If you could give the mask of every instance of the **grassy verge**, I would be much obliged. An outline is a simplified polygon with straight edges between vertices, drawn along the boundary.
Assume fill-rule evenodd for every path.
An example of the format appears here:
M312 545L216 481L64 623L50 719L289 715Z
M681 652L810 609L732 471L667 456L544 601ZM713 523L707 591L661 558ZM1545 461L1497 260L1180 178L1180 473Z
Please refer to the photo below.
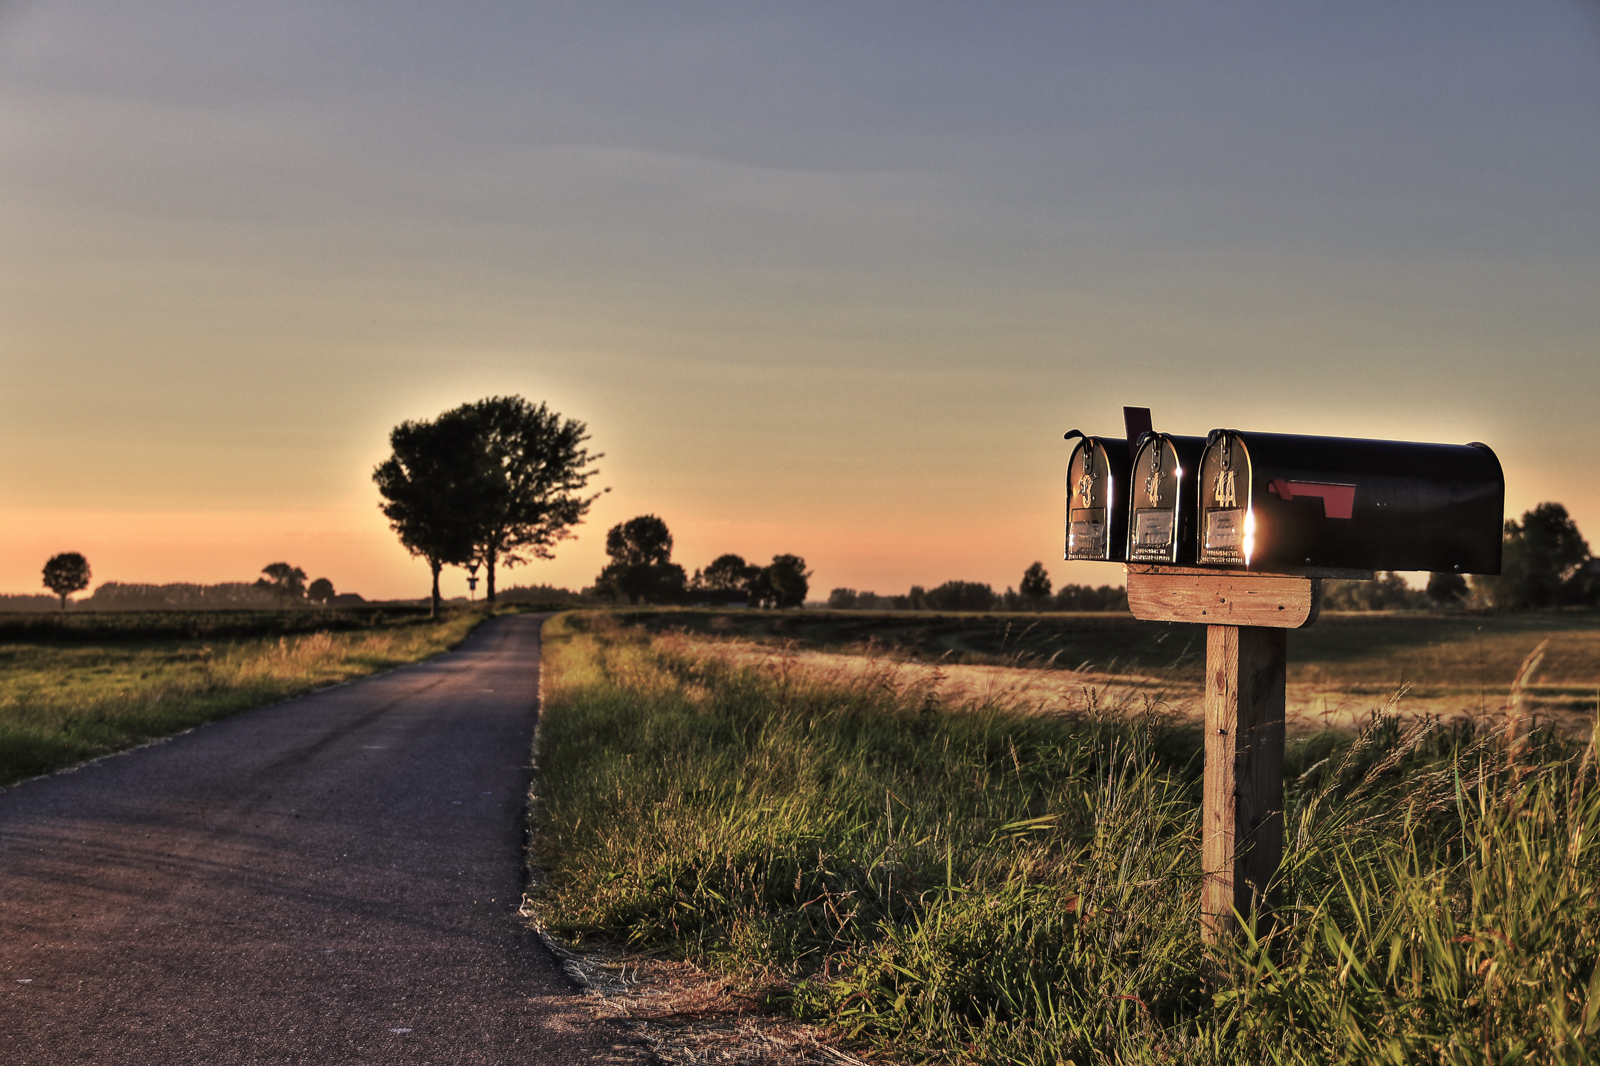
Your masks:
M1289 844L1276 926L1212 954L1197 943L1198 773L1193 738L1153 711L1134 721L1012 715L994 706L946 712L872 674L821 680L685 658L599 616L571 616L548 627L535 849L548 876L534 899L552 932L693 959L739 978L775 1009L836 1024L866 1048L909 1060L958 1063L1589 1062L1600 1033L1600 803L1592 752L1540 734L1508 755L1496 738L1380 720L1362 736L1300 746L1289 775Z
M69 617L70 632L51 633L49 621L15 620L0 642L0 786L122 749L242 710L426 658L455 646L485 615L466 611L431 625L424 614L352 614L330 624L338 628L311 628L311 612L241 612L241 616L160 614L132 615Z

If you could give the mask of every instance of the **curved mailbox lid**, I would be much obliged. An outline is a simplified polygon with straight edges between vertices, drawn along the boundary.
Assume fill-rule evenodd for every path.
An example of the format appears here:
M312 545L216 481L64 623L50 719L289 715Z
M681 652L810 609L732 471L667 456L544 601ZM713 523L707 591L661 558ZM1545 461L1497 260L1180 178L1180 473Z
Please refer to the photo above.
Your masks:
M1195 562L1196 538L1192 527L1197 506L1196 486L1206 438L1149 432L1141 436L1129 479L1130 512L1127 560L1132 561L1174 564Z
M1084 436L1080 431L1072 430L1067 438L1079 437L1069 456L1066 477L1067 506L1065 560L1120 561L1124 559L1127 533L1127 486L1129 474L1128 445L1122 437Z
M1202 461L1196 522L1199 563L1264 568L1306 566L1492 574L1500 571L1504 492L1503 474L1494 453L1483 444L1456 445L1216 430L1210 435Z

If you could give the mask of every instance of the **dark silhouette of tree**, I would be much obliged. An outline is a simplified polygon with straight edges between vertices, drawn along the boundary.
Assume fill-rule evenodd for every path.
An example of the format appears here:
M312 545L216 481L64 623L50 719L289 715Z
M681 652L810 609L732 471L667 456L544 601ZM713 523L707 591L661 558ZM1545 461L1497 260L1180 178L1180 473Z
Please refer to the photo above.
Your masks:
M307 598L310 602L321 605L326 604L334 598L336 591L330 580L324 577L320 577L312 582L307 590Z
M791 554L774 555L770 566L763 568L773 603L780 608L803 606L809 588L809 579L812 574L807 570L804 558Z
M305 597L305 587L306 575L304 571L285 562L276 562L264 567L262 571L263 577L257 580L256 585L273 594L285 603L300 603Z
M643 601L660 603L672 602L681 597L686 587L686 577L683 567L670 561L673 539L664 521L653 515L642 515L615 526L607 533L606 550L612 561L602 570L596 581L596 592L616 598L626 596L632 605Z
M1026 569L1018 586L1018 593L1028 601L1031 607L1037 610L1041 602L1049 597L1052 591L1052 582L1042 563L1036 561Z
M629 565L656 565L669 563L674 541L665 522L655 515L643 515L618 524L608 531L606 543L607 554L615 561Z
M70 595L87 587L92 577L91 566L82 554L74 552L56 554L48 560L43 569L43 584L60 598L60 608L63 613Z
M1505 523L1501 575L1473 576L1473 590L1496 609L1519 610L1554 606L1560 600L1565 586L1578 577L1590 556L1588 545L1564 507L1560 503L1546 502L1523 514L1520 521L1510 519Z
M969 582L956 580L947 582L925 593L927 608L943 611L986 611L992 609L995 599L992 587L985 583Z
M599 494L583 495L583 491L597 471L591 464L600 457L584 448L589 435L585 423L561 416L542 403L535 404L518 395L487 398L444 413L439 422L460 422L476 443L483 493L476 511L475 555L485 568L486 602L495 603L497 567L514 567L536 559L554 558L553 545L572 536L571 528L579 523Z
M747 585L750 608L774 608L778 606L777 592L773 585L770 567L753 567Z
M476 558L486 502L497 490L489 479L483 451L473 426L466 419L442 417L435 422L405 421L390 432L391 456L374 469L373 477L384 501L379 505L407 551L428 562L432 577L431 616L437 619L440 605L439 575L444 565L464 565Z
M859 603L859 595L856 590L849 588L836 588L831 591L826 602L827 608L839 610L852 610L857 608Z
M743 557L731 552L718 557L706 567L702 574L702 583L705 588L721 591L747 590L748 583L756 568L747 564Z

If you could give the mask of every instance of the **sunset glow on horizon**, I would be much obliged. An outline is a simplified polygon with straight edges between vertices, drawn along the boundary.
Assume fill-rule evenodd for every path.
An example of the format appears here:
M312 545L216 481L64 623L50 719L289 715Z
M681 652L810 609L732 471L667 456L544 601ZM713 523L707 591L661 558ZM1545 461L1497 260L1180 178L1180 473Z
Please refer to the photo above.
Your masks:
M37 0L0 6L0 342L7 416L0 424L0 593L37 593L46 557L81 550L100 582L245 582L279 559L371 599L424 596L429 573L388 531L371 477L393 426L491 395L520 394L588 424L605 494L555 559L501 573L498 584L592 585L611 524L658 514L676 535L674 559L692 572L723 553L805 556L814 600L841 586L890 594L958 579L1015 587L1027 564L1042 559L1056 583L1121 583L1119 567L1061 561L1066 429L1121 435L1123 404L1151 407L1156 429L1192 435L1218 428L1490 444L1506 470L1507 518L1554 499L1600 550L1600 181L1600 9L1582 3L1270 5L558 4L340 5ZM444 592L465 595L465 573L451 570Z

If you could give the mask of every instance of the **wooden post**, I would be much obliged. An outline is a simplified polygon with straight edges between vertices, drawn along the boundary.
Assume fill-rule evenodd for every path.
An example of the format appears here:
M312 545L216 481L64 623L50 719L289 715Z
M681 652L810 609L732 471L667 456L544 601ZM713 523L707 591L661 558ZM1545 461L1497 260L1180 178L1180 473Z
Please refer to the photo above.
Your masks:
M1205 753L1202 823L1202 936L1210 943L1236 931L1235 913L1266 915L1270 906L1265 891L1281 860L1283 844L1283 772L1287 646L1287 629L1256 626L1208 625L1207 660L1204 705Z
M1287 630L1314 625L1320 609L1323 578L1372 579L1372 572L1321 568L1284 572L1131 564L1126 565L1129 606L1136 619L1204 624L1208 627L1204 705L1205 755L1202 824L1201 936L1210 943L1238 930L1234 913L1266 915L1270 908L1264 891L1281 863L1284 831L1282 773L1286 700Z

